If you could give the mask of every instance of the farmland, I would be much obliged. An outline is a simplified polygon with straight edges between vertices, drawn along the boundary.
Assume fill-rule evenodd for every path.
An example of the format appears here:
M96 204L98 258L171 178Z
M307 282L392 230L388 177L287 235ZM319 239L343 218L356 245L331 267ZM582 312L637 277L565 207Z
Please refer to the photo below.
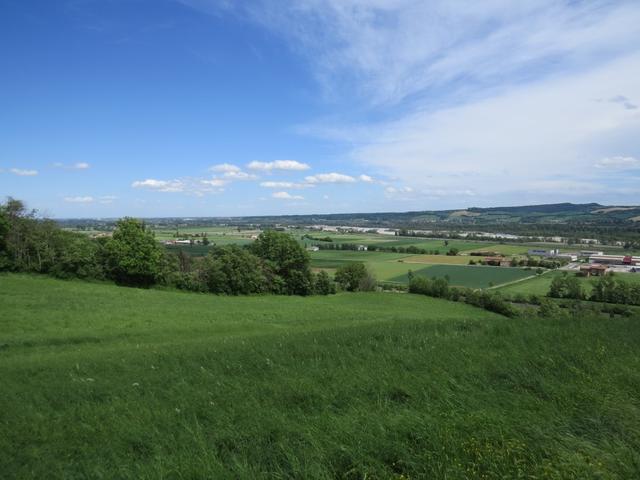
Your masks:
M567 478L638 478L640 442L640 415L636 406L640 377L636 347L640 339L640 323L633 319L511 320L463 305L420 296L385 294L343 294L330 297L226 297L134 289L21 275L0 276L1 335L0 366L4 389L0 390L0 465L6 478L198 478L402 478L516 478L525 472L532 477Z
M518 268L503 268L487 266L432 265L416 269L411 271L417 276L425 276L431 278L448 278L451 285L456 286L474 288L484 288L523 279L536 274L532 271ZM390 281L398 283L408 283L409 279L407 273L396 277L391 278Z

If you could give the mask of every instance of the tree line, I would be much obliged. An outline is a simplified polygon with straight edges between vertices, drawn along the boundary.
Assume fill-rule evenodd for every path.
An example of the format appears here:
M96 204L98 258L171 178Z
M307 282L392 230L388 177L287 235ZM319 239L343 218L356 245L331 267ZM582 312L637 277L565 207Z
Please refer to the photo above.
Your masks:
M589 300L597 302L602 302L626 305L636 305L640 306L640 284L635 284L616 278L613 274L601 276L592 281L592 287L591 292L587 295L579 279L575 276L570 276L566 272L562 275L554 278L550 286L548 296L554 298L582 300Z
M0 270L49 274L59 278L75 278L113 281L120 285L140 287L163 285L192 291L234 295L267 293L289 295L331 294L336 290L335 284L326 272L316 274L311 271L309 254L294 238L284 232L264 231L250 247L231 246L214 247L206 258L194 259L181 252L170 253L157 242L151 229L142 221L131 218L123 218L116 223L112 235L93 239L81 234L61 229L54 221L37 217L37 212L28 210L21 201L9 198L5 204L0 204Z

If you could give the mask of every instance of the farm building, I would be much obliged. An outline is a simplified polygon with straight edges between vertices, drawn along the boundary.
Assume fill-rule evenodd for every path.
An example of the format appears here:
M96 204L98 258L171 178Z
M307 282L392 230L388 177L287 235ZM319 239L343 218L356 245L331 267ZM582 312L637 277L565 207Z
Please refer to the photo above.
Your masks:
M369 248L365 245L358 245L357 250L360 251L367 251L368 249Z
M321 249L317 246L311 246L307 247L308 252L309 251L316 252L320 250Z
M580 267L580 274L587 277L594 276L601 276L607 274L607 265L590 264L592 265L584 265Z
M557 249L549 249L551 250L543 249L529 249L527 254L534 256L539 256L550 257L559 255L559 250Z
M595 255L589 257L589 262L592 264L622 265L629 265L631 266L640 265L640 257L636 256L626 255Z
M604 255L604 252L602 251L582 250L579 252L579 256L586 257L596 256L600 256Z
M511 265L511 261L501 256L487 256L486 258L485 256L483 263L487 265L499 266L504 267L510 267Z
M567 260L573 262L577 261L578 259L578 255L574 253L563 253L556 255L555 258L563 260Z

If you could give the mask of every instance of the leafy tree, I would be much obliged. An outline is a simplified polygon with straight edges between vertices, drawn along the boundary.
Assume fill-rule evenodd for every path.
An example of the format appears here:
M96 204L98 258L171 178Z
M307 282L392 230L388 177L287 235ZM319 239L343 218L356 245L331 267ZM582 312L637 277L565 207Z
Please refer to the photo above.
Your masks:
M258 257L247 250L234 245L229 245L214 249L207 258L203 267L204 273L209 291L217 294L240 295L267 293L278 289L281 283L272 279L269 270L269 266Z
M128 217L118 221L112 237L106 244L107 267L110 277L118 283L126 285L147 287L155 283L161 271L164 253L160 246L155 240L153 232L147 228L142 221Z
M282 293L300 295L307 295L312 293L312 280L309 255L306 251L291 235L271 230L261 233L251 247L251 251L256 255L269 263L273 270L284 282L284 288Z
M366 281L369 274L364 264L359 262L354 262L336 269L335 280L343 290L350 291L358 291L362 285Z
M8 216L3 205L0 205L0 270L8 268L9 264L7 246L7 238L9 231L10 225Z
M578 278L574 276L569 276L565 271L562 276L558 276L553 279L550 286L549 296L555 298L580 299L584 299L584 294L582 287Z

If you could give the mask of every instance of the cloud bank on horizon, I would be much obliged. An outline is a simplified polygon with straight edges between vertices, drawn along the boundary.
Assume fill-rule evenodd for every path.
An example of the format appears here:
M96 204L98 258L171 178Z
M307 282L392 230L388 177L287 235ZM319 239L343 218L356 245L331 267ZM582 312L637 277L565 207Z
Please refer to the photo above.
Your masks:
M264 158L238 157L196 168L186 159L168 170L149 160L134 173L119 176L118 200L127 201L122 188L147 197L135 201L162 204L165 194L173 194L171 202L193 207L188 198L213 199L243 209L210 214L290 213L295 212L449 208L558 201L599 201L603 203L637 204L640 191L640 5L637 1L514 1L322 0L279 1L175 0L175 6L215 28L229 28L228 37L250 45L256 67L284 78L295 65L309 81L300 97L310 112L299 111L300 98L273 107L269 114L287 138L264 142ZM96 204L111 192L72 191L70 185L60 197L68 204ZM5 173L42 178L39 165L12 165L7 157ZM54 162L60 170L89 170L88 162ZM264 37L275 43L268 56L257 46ZM275 80L268 88L281 93L290 88ZM230 80L244 74L228 68ZM277 116L291 106L296 115ZM251 116L256 107L250 105L244 115ZM221 158L212 150L209 158Z

